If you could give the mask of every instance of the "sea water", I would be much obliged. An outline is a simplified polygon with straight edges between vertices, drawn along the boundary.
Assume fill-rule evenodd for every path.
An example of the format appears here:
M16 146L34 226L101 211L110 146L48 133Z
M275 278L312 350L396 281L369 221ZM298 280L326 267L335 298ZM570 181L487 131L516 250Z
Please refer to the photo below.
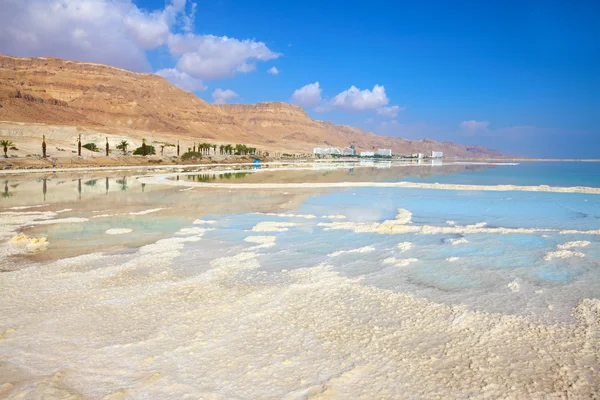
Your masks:
M524 163L517 165L392 166L388 168L360 165L293 171L272 169L249 175L241 173L222 179L208 171L182 171L179 181L197 184L191 187L145 183L140 174L47 174L6 178L0 206L2 250L0 254L0 396L143 398L380 398L517 397L540 398L567 393L574 397L589 397L598 391L598 344L600 316L600 194L381 187L260 189L261 182L276 182L413 181L494 185L498 184L600 187L597 163ZM204 189L203 182L256 182L256 189ZM32 241L45 238L47 245Z

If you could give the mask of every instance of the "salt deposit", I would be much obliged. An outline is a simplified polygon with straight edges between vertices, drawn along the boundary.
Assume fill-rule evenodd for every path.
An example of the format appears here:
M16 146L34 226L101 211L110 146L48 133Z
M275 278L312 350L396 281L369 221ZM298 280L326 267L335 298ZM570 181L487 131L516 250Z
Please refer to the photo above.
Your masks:
M544 256L544 260L548 261L556 258L561 259L565 259L574 257L578 257L581 258L585 256L583 253L569 250L559 250L555 251L549 252Z
M258 244L258 245L251 248L251 250L253 250L263 248L269 248L275 246L276 237L274 236L249 236L244 239L246 242Z
M296 223L286 222L261 221L252 228L252 231L257 232L283 232L288 231L290 227L296 226Z
M133 232L133 229L125 228L114 228L112 229L106 230L105 233L111 235L120 235L129 233Z
M519 292L520 290L520 284L516 281L512 281L506 286L513 292Z
M215 224L218 222L215 220L205 220L197 219L192 223L196 225L205 224Z
M328 254L328 257L336 257L344 254L361 253L367 253L374 252L376 249L372 246L366 246L360 248L348 250L343 251L345 250L338 251Z
M577 248L586 247L591 244L589 241L570 241L572 242L567 242L563 244L557 246L558 249L567 250L573 248Z
M138 216L141 215L145 215L153 213L155 213L164 209L165 208L153 208L155 209L150 209L137 212L129 212L128 215Z
M462 237L460 238L449 238L444 241L454 246L468 243L468 241L466 238Z
M447 260L446 261L450 262L454 262L459 260L459 257L449 257L445 259Z
M444 190L475 191L509 191L532 192L561 193L577 193L600 194L600 188L590 187L553 187L545 185L533 186L505 185L479 185L457 184L428 183L416 182L338 182L316 183L252 183L204 182L178 181L171 179L164 179L175 176L175 173L170 175L154 176L147 176L138 178L139 182L149 184L159 184L175 186L186 186L191 187L195 186L241 190L254 189L296 189L319 188L341 188L374 187L416 188L421 189ZM228 171L210 171L213 173L224 173ZM291 170L281 168L280 171Z
M383 264L392 265L396 266L397 267L405 267L412 263L419 261L418 259L414 258L399 259L397 258L391 257L383 260Z
M402 252L405 252L411 249L414 245L410 242L402 242L397 244L397 248Z

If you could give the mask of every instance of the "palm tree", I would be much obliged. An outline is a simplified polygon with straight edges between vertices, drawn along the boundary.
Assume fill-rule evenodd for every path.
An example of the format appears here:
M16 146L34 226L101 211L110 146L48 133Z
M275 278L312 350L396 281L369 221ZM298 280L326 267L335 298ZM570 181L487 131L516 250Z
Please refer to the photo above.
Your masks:
M221 145L219 146L220 154L223 155L223 151L225 146L223 145Z
M106 139L106 156L109 156L109 150L110 150L109 146L108 137Z
M215 144L211 147L213 147L213 154L216 155L217 145Z
M12 141L8 140L1 140L0 142L0 146L3 147L4 155L5 158L8 158L7 154L8 148L14 146L14 144Z
M122 150L124 155L126 155L127 151L127 146L128 148L129 144L126 140L122 140L116 147L117 149Z
M42 152L43 158L46 158L46 149L47 147L45 139L45 135L43 135L42 146Z
M81 134L79 134L78 139L78 156L81 156L81 150L82 146L81 141Z

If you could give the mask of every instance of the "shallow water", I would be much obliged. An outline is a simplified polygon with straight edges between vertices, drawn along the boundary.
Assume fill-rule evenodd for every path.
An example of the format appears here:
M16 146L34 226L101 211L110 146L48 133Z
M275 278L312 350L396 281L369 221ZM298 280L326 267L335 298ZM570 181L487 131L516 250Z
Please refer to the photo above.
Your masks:
M600 194L507 191L499 192L386 187L275 189L242 189L177 186L140 182L139 175L105 172L80 174L65 173L11 176L1 180L5 195L0 198L0 287L0 396L172 398L412 398L484 397L545 398L551 395L588 398L599 390L600 258ZM231 171L227 176L207 170L187 171L167 179L200 184L207 182L378 182L415 180L464 184L509 184L599 187L596 163L562 164L394 166L386 163L376 165L321 166L296 170ZM8 243L18 232L28 237Z

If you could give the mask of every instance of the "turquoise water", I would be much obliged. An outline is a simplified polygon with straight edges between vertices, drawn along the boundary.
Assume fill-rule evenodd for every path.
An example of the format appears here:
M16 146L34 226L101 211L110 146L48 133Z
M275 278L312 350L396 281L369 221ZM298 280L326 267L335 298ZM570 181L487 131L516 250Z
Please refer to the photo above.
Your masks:
M519 165L504 165L492 166L479 171L476 166L472 166L473 171L467 171L449 175L442 175L443 166L431 167L435 175L426 178L418 177L406 177L405 181L471 184L502 185L506 184L526 186L546 185L550 186L569 187L577 186L600 187L600 162L520 162ZM440 174L435 174L435 168L439 168Z
M478 310L542 316L559 319L567 318L572 307L583 298L600 296L600 236L582 232L600 229L600 195L572 193L465 191L369 187L303 190L290 193L279 190L242 189L181 191L179 187L140 184L135 175L74 177L64 174L6 179L1 207L45 203L52 209L69 208L60 218L85 218L88 222L29 227L30 235L47 237L51 244L48 254L57 257L95 251L120 251L172 236L181 229L192 228L195 219L215 220L203 241L185 244L186 256L177 263L188 275L219 253L233 253L254 246L243 240L252 235L275 236L276 245L261 251L261 266L274 277L282 270L308 268L324 263L346 276L362 279L365 285L413 294L436 301L467 305ZM600 187L600 164L537 162L514 165L461 167L451 166L404 167L398 180L489 185L503 184ZM351 229L331 230L320 224L341 221L352 223L378 223L395 218L398 209L408 210L412 215L410 226L450 227L485 223L486 228L532 229L529 233L488 233L483 231L441 234L408 233L393 235L355 232ZM337 170L318 171L320 175L342 181L361 172L374 180L382 173L388 181L395 169L344 168ZM255 233L252 228L264 221L295 223L287 231ZM564 258L546 258L566 242L589 241L585 247L568 249L577 254ZM293 172L269 170L269 179L285 181L285 176L301 177L304 172L314 180L316 171ZM201 172L181 179L196 182L230 180ZM375 251L328 257L330 253L360 249L371 245ZM401 267L383 262L389 258L418 260ZM130 234L122 236L105 235L106 231L115 228L132 230ZM401 253L395 245L409 241L414 247ZM311 215L310 219L288 216L264 215L268 213ZM245 173L228 175L232 180L253 178ZM515 280L521 288L514 293L507 285ZM329 215L342 215L344 220L321 218ZM146 215L134 214L149 209L161 209ZM560 230L575 230L579 233L562 234ZM449 244L456 239L467 241L458 245Z

